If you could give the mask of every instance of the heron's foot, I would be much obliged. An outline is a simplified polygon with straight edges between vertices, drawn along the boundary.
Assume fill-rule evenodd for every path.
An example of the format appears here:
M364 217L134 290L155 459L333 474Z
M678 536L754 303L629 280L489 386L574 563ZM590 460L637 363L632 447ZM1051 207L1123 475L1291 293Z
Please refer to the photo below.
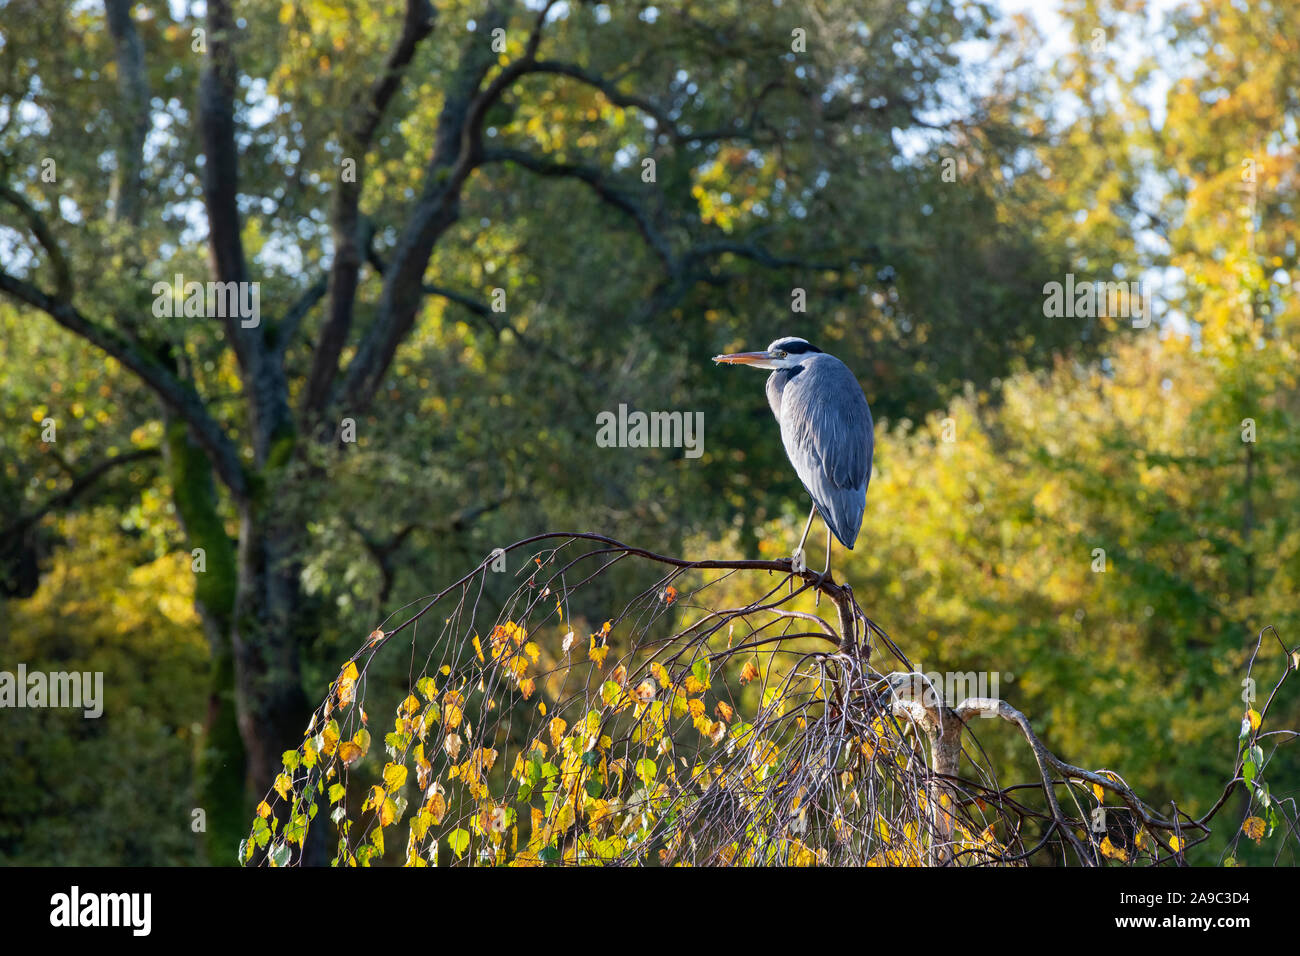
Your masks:
M818 573L814 583L815 593L815 607L819 607L822 588L827 585L833 585L834 581L829 568Z

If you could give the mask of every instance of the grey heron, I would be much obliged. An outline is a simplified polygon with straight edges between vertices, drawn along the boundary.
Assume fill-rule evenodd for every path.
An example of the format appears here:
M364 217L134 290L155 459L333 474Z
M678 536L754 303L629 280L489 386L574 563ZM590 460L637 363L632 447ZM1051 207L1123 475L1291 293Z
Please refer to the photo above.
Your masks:
M766 350L714 356L715 363L742 364L773 371L766 382L766 394L772 411L779 424L786 453L814 504L795 555L800 559L815 514L820 513L828 529L826 567L822 574L824 580L830 573L831 534L852 551L860 530L871 472L874 443L874 426L868 403L856 377L842 361L797 337L781 337L770 344Z

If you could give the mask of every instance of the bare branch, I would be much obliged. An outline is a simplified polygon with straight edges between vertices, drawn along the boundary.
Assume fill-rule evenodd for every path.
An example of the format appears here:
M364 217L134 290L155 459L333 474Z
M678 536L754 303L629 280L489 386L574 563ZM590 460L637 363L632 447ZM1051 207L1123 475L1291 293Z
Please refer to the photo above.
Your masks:
M459 217L460 192L481 158L483 114L494 100L480 89L497 56L484 38L507 21L503 6L492 4L479 22L481 28L468 38L457 67L449 83L436 134L434 151L424 175L424 186L395 247L379 305L379 315L362 340L342 382L338 402L355 412L367 407L397 349L413 325L424 296L423 276L435 244Z
M20 537L47 514L67 506L89 490L105 475L120 465L160 457L160 450L155 447L140 449L110 457L75 476L70 486L49 499L35 510L21 516L7 526L0 528L0 540L6 540Z
M815 260L774 254L757 244L728 240L716 240L696 244L681 257L686 263L726 255L732 255L747 259L769 268L787 268L834 272L846 271L860 265L877 263L882 260L877 250L870 249L861 255L837 261Z
M246 283L249 279L243 248L238 200L238 153L235 134L235 104L237 71L234 43L237 26L228 0L208 0L207 9L210 48L208 65L201 74L199 96L199 127L206 162L203 171L203 191L209 226L209 256L213 275L221 282ZM222 317L225 333L236 354L245 390L254 457L259 464L267 461L273 440L292 433L293 427L288 402L288 388L280 352L268 347L267 326L259 322L247 323L233 310L222 310L230 313Z
M73 295L73 286L69 266L60 246L54 237L44 217L20 193L6 185L0 185L0 198L17 208L27 224L29 229L48 256L55 279L56 290L52 298L63 303L70 303Z
M235 445L208 412L204 402L191 385L180 380L164 366L114 329L93 322L68 302L49 295L30 283L0 270L0 289L23 303L45 312L61 325L119 360L153 390L167 406L186 422L200 447L205 451L222 481L236 497L245 498L248 492L247 478Z
M602 171L593 166L547 159L522 150L510 148L492 148L484 151L483 163L510 162L543 176L576 179L587 184L602 201L628 216L669 273L676 274L680 268L667 239L655 226L649 213L629 195L610 182Z
M353 108L343 139L344 156L355 163L355 175L339 179L334 195L333 232L335 253L329 280L329 311L320 333L302 403L304 410L311 415L319 414L326 402L338 371L338 360L346 343L353 319L356 293L366 240L360 235L359 206L363 186L366 156L380 122L420 41L432 31L436 14L427 0L408 0L400 36L386 59L382 72L372 85L366 98Z
M322 274L310 285L290 307L276 327L276 341L275 348L277 358L281 360L290 343L295 339L301 322L317 303L325 297L328 289L328 278Z
M233 46L236 24L227 0L211 0L206 4L210 51L200 80L199 101L199 124L205 160L202 182L209 223L209 249L213 275L221 281L244 282L247 278L237 201L238 183L238 157L235 134L234 101L236 93L237 68ZM234 316L226 317L227 332L242 365L247 367L257 334L241 328Z
M111 191L112 219L133 223L138 222L141 204L140 186L144 160L143 155L144 144L150 127L149 94L144 62L143 45L131 14L134 0L105 0L107 22L114 41L119 90L125 107L121 123L121 141L117 150L117 165Z

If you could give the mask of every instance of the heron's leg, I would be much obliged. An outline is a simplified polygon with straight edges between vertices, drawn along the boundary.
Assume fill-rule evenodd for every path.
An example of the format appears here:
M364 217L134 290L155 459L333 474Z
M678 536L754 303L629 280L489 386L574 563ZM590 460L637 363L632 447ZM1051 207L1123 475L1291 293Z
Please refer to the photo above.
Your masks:
M816 515L816 506L814 502L811 510L801 539L792 556L792 559L801 557L806 540L810 531L814 516ZM794 583L793 577L790 581L791 594L793 593ZM806 568L806 560L802 562Z
M814 504L811 509L804 531L799 544L795 551L802 551L811 528L811 525L816 514L816 505Z
M827 524L826 531L827 540L826 555L826 564L824 569L818 582L819 587L816 593L815 602L815 606L819 608L820 602L820 585L828 581L830 576L831 547L832 543L830 526Z

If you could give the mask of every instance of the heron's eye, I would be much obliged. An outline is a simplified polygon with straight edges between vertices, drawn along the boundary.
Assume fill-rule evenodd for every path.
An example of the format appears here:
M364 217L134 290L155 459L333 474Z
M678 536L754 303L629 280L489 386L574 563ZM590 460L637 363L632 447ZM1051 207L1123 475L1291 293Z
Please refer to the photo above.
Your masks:
M774 351L774 356L779 359L787 358L787 352L778 349Z

